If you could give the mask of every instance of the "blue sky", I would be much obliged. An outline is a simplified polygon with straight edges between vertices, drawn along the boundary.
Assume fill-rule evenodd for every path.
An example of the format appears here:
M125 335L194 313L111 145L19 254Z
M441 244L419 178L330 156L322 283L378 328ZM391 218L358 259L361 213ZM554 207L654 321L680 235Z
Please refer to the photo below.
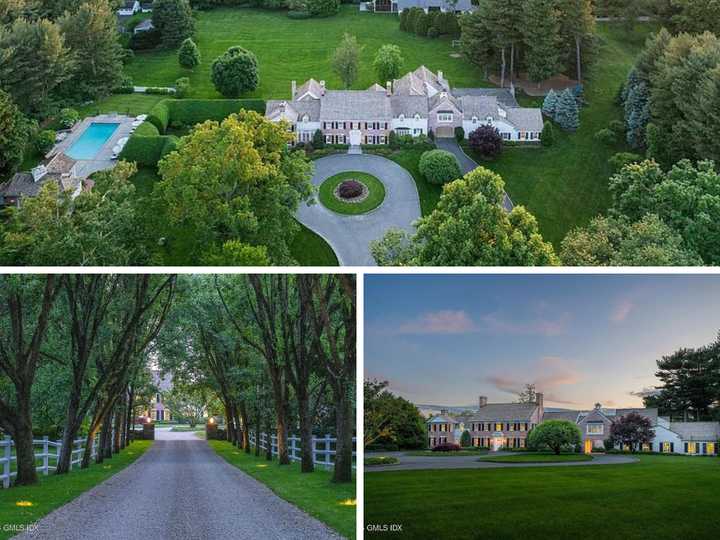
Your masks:
M587 408L598 402L608 407L641 406L641 398L633 394L658 383L654 375L657 359L681 347L696 347L712 342L720 328L720 275L404 275L365 275L365 377L388 380L392 391L414 402L447 405L475 404L478 395L487 395L490 402L511 402L524 383L535 383L539 392L543 390L548 407Z

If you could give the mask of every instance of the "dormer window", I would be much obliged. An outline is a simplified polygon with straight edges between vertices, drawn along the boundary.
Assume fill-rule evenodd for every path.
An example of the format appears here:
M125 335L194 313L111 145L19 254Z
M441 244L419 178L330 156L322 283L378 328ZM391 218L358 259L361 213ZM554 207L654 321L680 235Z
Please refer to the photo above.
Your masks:
M302 122L306 122L305 123L309 121L309 117L306 113L302 118Z
M507 112L503 109L498 107L498 115L502 118L506 118L507 116Z
M399 116L399 120L402 121L406 120L405 119L405 115L404 114L400 114Z
M476 124L478 120L477 116L473 116L471 120L473 124Z
M417 120L420 120L420 116L417 112L414 117L416 121Z
M488 116L486 119L486 120L488 124L492 124L493 122L493 118L492 116Z

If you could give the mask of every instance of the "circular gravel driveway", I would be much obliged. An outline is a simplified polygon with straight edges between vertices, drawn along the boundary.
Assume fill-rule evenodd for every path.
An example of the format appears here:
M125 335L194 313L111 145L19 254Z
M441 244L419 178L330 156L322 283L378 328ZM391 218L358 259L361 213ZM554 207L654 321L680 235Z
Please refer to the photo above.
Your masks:
M367 173L380 179L385 187L385 199L379 207L368 213L360 215L342 215L329 210L317 201L311 206L302 204L297 213L297 220L324 238L334 250L341 265L352 266L372 266L376 264L370 252L369 246L370 242L383 236L389 228L401 228L410 232L414 231L413 222L421 216L419 197L415 183L409 172L395 162L380 156L364 154L357 155L337 154L315 160L315 173L312 179L313 186L319 186L326 178L345 171L358 171Z
M323 540L336 540L342 538L322 523L277 496L268 488L219 457L207 444L190 433L177 433L159 429L159 438L143 456L123 470L40 520L36 531L18 536L23 539L34 538L61 540L96 538L106 540L203 540L232 539L304 540L309 538Z

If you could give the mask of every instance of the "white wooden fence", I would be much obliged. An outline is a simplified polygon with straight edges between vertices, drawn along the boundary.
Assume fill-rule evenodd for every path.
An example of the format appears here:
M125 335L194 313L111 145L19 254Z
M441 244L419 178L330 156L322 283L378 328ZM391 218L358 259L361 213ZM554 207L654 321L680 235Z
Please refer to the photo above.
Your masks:
M334 466L334 457L336 453L334 446L337 440L336 438L326 434L325 437L317 437L313 436L312 442L313 454L313 462L317 465L329 467ZM296 461L301 461L300 437L294 436L288 436L288 453L291 460ZM272 456L278 456L277 443L277 436L272 434L271 440ZM260 447L263 451L267 449L267 435L264 433L260 435ZM352 450L353 463L352 467L356 469L356 438L353 436L353 452ZM251 431L249 434L251 447L255 448L255 435Z
M46 435L42 440L33 440L33 446L41 446L41 451L35 450L35 460L42 459L42 464L35 469L45 475L48 475L50 471L56 470L62 446L62 441L50 441ZM8 488L10 484L11 478L17 475L16 471L11 472L11 463L16 462L16 458L12 451L14 443L10 437L5 437L0 443L0 479L3 488ZM71 454L70 471L73 466L81 463L85 447L85 439L78 439L73 442L73 449ZM91 455L94 459L96 455L96 445L94 441Z

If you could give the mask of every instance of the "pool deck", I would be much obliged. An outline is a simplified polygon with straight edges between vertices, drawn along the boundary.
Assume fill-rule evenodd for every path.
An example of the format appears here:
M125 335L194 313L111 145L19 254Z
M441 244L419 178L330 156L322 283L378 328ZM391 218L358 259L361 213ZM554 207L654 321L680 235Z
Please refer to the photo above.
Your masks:
M82 135L91 123L116 123L120 125L92 160L77 160L77 172L78 176L85 178L98 171L109 169L114 167L118 160L112 160L112 149L121 138L130 136L135 118L116 114L105 114L86 118L76 125L66 139L55 145L51 151L46 155L48 159L69 149Z

